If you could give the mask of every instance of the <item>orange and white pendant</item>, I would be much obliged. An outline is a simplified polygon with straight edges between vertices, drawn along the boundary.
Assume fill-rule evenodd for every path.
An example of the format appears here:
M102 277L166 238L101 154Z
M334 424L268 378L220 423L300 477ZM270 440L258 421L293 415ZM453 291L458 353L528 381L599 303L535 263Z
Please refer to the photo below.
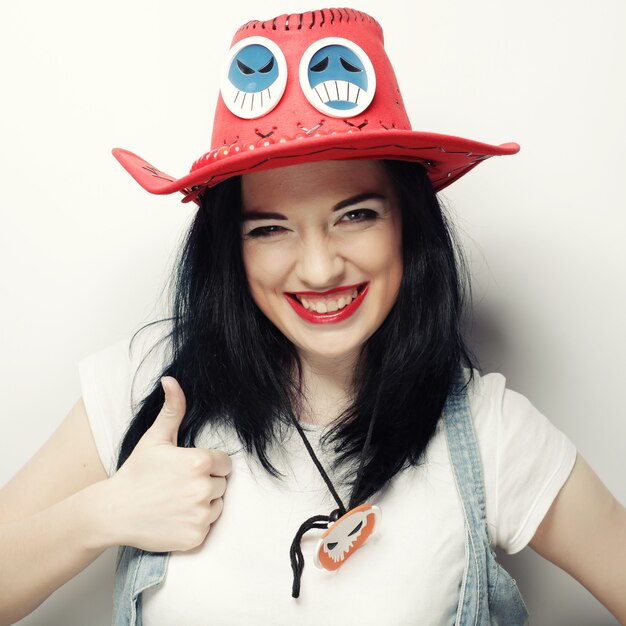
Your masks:
M382 514L380 508L367 502L347 512L335 522L330 522L320 539L315 552L315 563L317 567L332 571L336 570L359 548L366 542L379 525L382 519Z

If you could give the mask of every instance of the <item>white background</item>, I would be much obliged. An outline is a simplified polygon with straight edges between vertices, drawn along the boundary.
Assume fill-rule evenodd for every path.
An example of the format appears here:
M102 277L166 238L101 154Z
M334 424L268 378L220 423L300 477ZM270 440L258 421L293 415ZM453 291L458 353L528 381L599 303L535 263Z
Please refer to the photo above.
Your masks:
M619 499L626 503L624 391L626 231L624 212L625 144L626 6L621 0L566 0L407 2L355 0L353 7L369 12L381 22L414 128L463 136L494 143L516 140L523 146L518 156L491 159L442 193L465 240L475 278L474 289L479 323L472 342L486 369L504 372L511 387L525 394L570 437ZM9 478L49 436L80 394L76 363L82 357L126 335L155 315L176 246L194 210L179 197L153 197L141 190L109 154L113 146L130 148L166 172L179 176L208 148L219 67L235 29L244 21L315 8L308 3L271 0L222 3L109 0L104 2L26 0L2 3L0 11L0 135L2 308L0 484ZM582 587L529 551L505 561L521 585L536 625L600 626L616 623ZM96 626L109 624L114 556L112 550L20 623L31 626Z

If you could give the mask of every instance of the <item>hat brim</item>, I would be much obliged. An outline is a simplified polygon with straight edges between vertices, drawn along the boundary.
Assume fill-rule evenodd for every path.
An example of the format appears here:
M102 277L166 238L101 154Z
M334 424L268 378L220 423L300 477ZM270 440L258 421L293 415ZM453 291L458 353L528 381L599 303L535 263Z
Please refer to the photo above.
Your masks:
M183 200L195 200L198 194L198 188L213 186L231 177L262 170L321 160L384 159L413 161L422 163L435 190L439 191L467 173L489 157L516 154L520 148L516 143L492 145L452 136L404 130L384 130L362 134L357 130L341 133L298 137L273 143L271 138L262 139L257 143L231 151L226 147L213 150L197 161L189 174L177 179L159 170L137 155L124 149L114 148L113 154L121 164L144 189L153 194L169 194L180 191L187 197Z

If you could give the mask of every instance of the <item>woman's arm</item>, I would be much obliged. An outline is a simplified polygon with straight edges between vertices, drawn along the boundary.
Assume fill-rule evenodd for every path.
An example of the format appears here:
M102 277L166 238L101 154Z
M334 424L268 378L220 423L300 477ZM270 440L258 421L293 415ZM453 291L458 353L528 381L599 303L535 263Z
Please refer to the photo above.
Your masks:
M574 469L549 510L530 543L531 547L542 556L554 563L572 576L582 584L610 611L615 615L622 625L626 626L626 510L612 495L582 457L578 455Z
M106 512L101 492L107 474L100 461L91 433L84 406L81 399L73 408L57 430L31 460L0 491L0 625L10 624L31 612L55 590L82 570L106 549L102 529L106 523Z
M206 537L211 525L221 513L227 476L232 468L229 456L222 451L177 447L178 429L185 413L185 397L178 383L172 378L164 378L165 402L153 425L146 432L122 467L109 479L100 462L83 403L79 401L47 443L0 492L0 626L13 623L33 610L55 590L81 571L109 546L128 545L152 551L188 550L198 546Z

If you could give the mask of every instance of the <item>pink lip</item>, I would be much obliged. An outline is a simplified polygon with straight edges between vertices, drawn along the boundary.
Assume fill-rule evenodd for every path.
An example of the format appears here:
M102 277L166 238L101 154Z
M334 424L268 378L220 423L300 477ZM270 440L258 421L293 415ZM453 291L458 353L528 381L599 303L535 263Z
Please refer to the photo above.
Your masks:
M293 292L290 294L285 294L286 299L298 315L303 319L308 322L319 324L325 324L338 323L350 317L358 308L363 301L368 290L369 283L360 283L356 285L344 286L324 292ZM362 287L361 291L353 301L343 308L337 311L328 313L319 313L306 309L292 294L315 296L320 296Z

